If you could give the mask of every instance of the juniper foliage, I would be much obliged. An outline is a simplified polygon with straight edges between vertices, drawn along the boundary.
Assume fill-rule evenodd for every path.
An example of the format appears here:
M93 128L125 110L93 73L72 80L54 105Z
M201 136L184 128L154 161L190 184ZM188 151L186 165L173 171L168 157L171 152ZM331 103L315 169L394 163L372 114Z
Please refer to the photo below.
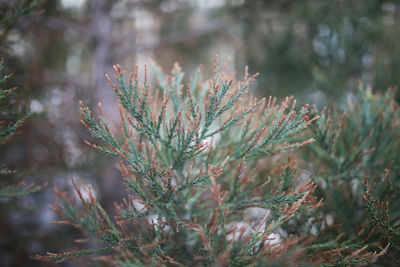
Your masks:
M66 220L60 222L70 224L80 229L97 242L96 248L37 257L42 260L64 261L72 258L93 254L107 254L101 259L124 266L215 265L241 266L250 264L259 265L274 261L282 263L303 260L297 247L305 240L300 236L282 236L277 232L299 213L304 214L321 205L313 195L317 183L306 181L298 185L294 182L295 172L293 164L273 166L269 163L273 156L284 157L282 153L295 150L314 141L304 135L304 130L319 117L312 115L308 104L296 110L296 101L288 98L280 104L273 98L258 100L247 95L248 91L257 75L248 75L247 68L243 80L238 81L224 69L220 69L217 57L212 78L200 83L200 69L196 72L187 85L183 85L183 72L176 63L170 75L165 75L157 65L153 64L157 74L158 90L151 90L146 67L144 82L139 81L137 68L127 79L119 66L115 66L116 85L107 77L119 103L121 122L120 130L113 131L103 115L101 103L99 106L99 119L95 117L88 107L81 103L82 123L101 144L95 144L85 141L88 145L102 152L119 157L121 161L119 165L129 196L116 206L118 216L114 221L95 199L89 186L72 181L83 205L79 206L74 198L58 191L59 201L53 208ZM254 208L263 216L255 218L247 214Z
M151 90L146 67L143 83L139 79L137 69L127 77L118 65L114 67L116 75L116 85L106 76L118 100L121 125L113 130L104 117L101 104L98 105L99 115L97 119L90 109L81 102L82 123L99 142L95 144L85 141L89 146L102 152L120 158L119 166L129 196L116 206L117 216L113 219L94 197L90 186L71 178L79 200L65 192L56 191L59 201L52 207L64 220L56 223L72 225L86 234L90 243L86 249L35 257L40 260L60 262L83 256L96 255L111 265L130 266L240 266L291 265L302 264L332 266L345 266L372 261L385 253L386 249L373 249L351 237L346 239L341 238L343 231L337 236L329 235L329 227L323 226L318 219L318 211L322 205L322 199L316 198L317 183L299 171L291 153L313 142L307 135L309 126L319 118L315 110L308 105L298 108L293 98L287 98L280 104L273 98L258 100L248 95L248 91L258 74L250 76L246 69L244 78L238 82L227 70L227 65L221 70L217 57L211 79L201 82L200 68L184 87L184 73L176 63L170 75L165 75L159 66L153 63L157 78L158 89ZM328 231L327 237L321 238L311 230L318 225L321 231ZM321 125L327 125L324 111L322 121L313 128L321 130ZM314 146L313 151L322 151Z
M32 184L28 184L24 181L16 178L14 179L9 179L9 175L17 173L16 171L7 168L1 165L0 169L0 173L2 177L0 189L0 198L5 199L24 196L40 190L43 186L36 186ZM3 145L8 142L11 138L23 124L27 117L27 115L21 119L15 120L9 120L5 118L0 120L0 145ZM0 88L0 103L4 117L5 116L9 115L10 111L6 101L8 96L18 88L14 87L10 89L6 89ZM5 83L12 75L11 73L7 75L3 75L0 81L0 85ZM0 64L0 72L2 72L4 68L4 59L1 59Z
M378 262L384 266L397 264L400 257L400 231L399 227L400 221L399 175L400 157L400 111L395 100L395 89L390 89L382 94L378 93L373 94L371 88L360 84L356 96L344 106L330 110L323 109L320 120L312 127L316 142L307 148L313 152L313 161L315 165L316 180L321 181L317 194L325 199L323 208L324 216L330 217L332 221L330 228L321 232L320 239L329 238L343 233L342 239L346 239L356 247L381 248L387 248L385 257L379 257Z
M23 1L17 1L6 3L5 2L1 3L0 20L0 25L2 29L1 35L2 39L6 36L11 29L15 27L15 23L22 17L29 16L35 12L40 8L43 3L43 0L39 0L29 1L21 0Z
M18 87L8 88L7 87L9 80L14 74L5 74L5 63L4 58L1 58L0 63L0 106L1 110L0 129L0 145L3 145L7 143L23 124L27 117L26 115L20 119L15 119L16 115L8 101L8 98ZM22 17L27 16L36 11L42 2L41 0L28 2L22 1L11 3L1 3L0 22L0 42L3 46L7 41L7 36L10 30L14 28L18 20ZM0 172L1 177L0 186L0 199L6 199L25 196L40 190L44 186L37 186L33 184L29 184L14 175L11 180L9 176L17 172L0 165Z

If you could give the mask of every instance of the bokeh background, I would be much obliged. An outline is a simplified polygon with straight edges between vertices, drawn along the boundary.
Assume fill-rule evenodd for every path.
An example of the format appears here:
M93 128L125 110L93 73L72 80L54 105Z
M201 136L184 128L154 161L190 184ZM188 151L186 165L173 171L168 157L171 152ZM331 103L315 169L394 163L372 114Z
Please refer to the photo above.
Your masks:
M40 11L20 19L1 42L0 54L7 59L7 69L15 73L12 82L20 88L13 96L13 105L21 112L29 112L31 116L18 135L0 151L0 162L19 171L18 175L38 184L49 183L45 190L12 203L6 208L1 208L0 223L0 266L54 266L54 264L32 261L30 257L47 251L60 252L83 247L73 239L82 238L79 232L66 226L49 224L58 219L48 206L56 200L52 189L71 190L69 176L79 177L93 185L97 197L107 210L113 210L113 202L121 199L125 194L115 159L91 151L82 141L91 138L79 122L79 99L93 107L100 101L103 105L106 117L117 124L118 116L115 98L104 77L105 73L113 74L112 65L117 63L127 70L133 70L136 63L141 67L152 58L167 71L178 61L189 77L201 63L205 77L210 73L215 55L219 55L222 61L230 57L232 66L240 76L246 65L254 72L261 73L252 92L260 96L276 96L281 99L292 94L302 103L315 104L319 107L337 105L352 98L359 79L377 91L400 85L400 3L396 1L362 0L272 0L266 1L232 0L48 0L42 4ZM15 5L18 1L0 0L0 12L10 5ZM82 266L85 262L75 261L61 264L65 266Z

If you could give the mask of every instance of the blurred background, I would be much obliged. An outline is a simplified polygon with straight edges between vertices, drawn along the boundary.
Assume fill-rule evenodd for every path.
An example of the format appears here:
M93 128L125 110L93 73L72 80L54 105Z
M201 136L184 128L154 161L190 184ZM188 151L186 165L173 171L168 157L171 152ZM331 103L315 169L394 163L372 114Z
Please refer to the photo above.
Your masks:
M33 261L28 257L49 251L58 252L81 248L82 244L73 241L83 236L71 227L49 224L58 218L48 206L56 200L52 189L71 190L69 176L81 177L85 183L92 183L98 200L111 212L115 201L119 201L125 194L115 159L92 152L82 141L91 138L79 122L79 99L93 107L100 101L103 105L106 117L118 123L118 111L113 94L104 77L105 73L113 74L112 65L117 63L130 72L137 63L141 68L151 57L167 71L178 61L189 76L202 63L204 78L210 73L216 53L224 61L230 56L233 68L241 76L247 64L252 73L261 73L252 92L260 96L276 96L281 99L292 94L302 103L311 103L320 107L338 104L352 97L359 79L377 91L400 85L400 3L396 1L362 0L272 0L268 1L230 0L47 0L41 6L38 12L22 18L6 34L0 33L0 55L7 60L7 71L15 73L11 83L19 88L12 96L12 105L21 113L31 113L30 118L18 135L0 150L0 163L18 170L18 175L38 184L49 183L45 190L17 201L6 208L1 207L0 224L0 261L2 266L55 266L51 264ZM4 16L5 11L23 1L0 0L0 14ZM61 264L65 266L80 266L84 263L76 261ZM15 205L19 209L11 209Z

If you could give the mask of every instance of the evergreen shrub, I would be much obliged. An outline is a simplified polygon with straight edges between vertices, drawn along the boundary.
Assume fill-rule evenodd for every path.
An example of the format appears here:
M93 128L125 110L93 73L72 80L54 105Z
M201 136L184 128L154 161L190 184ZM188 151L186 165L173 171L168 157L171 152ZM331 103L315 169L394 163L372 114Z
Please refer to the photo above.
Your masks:
M385 144L375 149L371 147L382 137L378 130L373 132L362 128L372 124L383 131L398 127L393 110L397 110L389 92L384 97L367 95L380 100L376 103L367 97L360 98L369 101L368 108L359 103L341 118L324 110L319 116L317 110L309 105L296 108L296 102L291 96L280 103L273 97L258 100L247 94L257 75L248 75L247 67L243 79L237 80L225 67L221 68L217 57L211 78L203 81L199 68L185 85L182 69L177 63L169 75L164 74L159 66L153 64L157 79L157 88L150 87L146 65L143 82L138 78L138 68L128 76L118 65L114 67L116 78L115 83L107 76L119 104L120 124L117 129L112 128L104 117L101 104L98 105L98 117L81 102L82 123L99 142L84 141L93 148L120 159L119 166L128 196L115 204L117 216L111 216L95 198L91 188L80 180L71 178L78 197L56 190L58 201L52 208L64 219L58 223L70 224L86 234L88 244L86 249L35 257L40 260L60 262L74 258L94 254L108 264L126 266L267 266L307 265L344 266L374 261L388 251L388 242L375 241L369 244L367 231L375 225L386 239L395 240L397 228L387 220L385 207L372 198L372 185L365 183L351 187L352 175L383 175L369 164L387 165L397 154L389 140L384 137ZM345 224L337 226L337 220L342 220L341 214L355 202L355 207L366 210L357 222L344 228ZM333 193L331 184L345 196L352 193L350 200L336 198L340 201L349 201L347 206L330 210ZM311 170L305 170L303 153L314 156ZM360 234L353 231L364 218L371 218L372 226L360 226ZM372 109L376 116L386 116L379 126L370 113ZM398 139L396 132L389 132L387 138ZM352 121L353 116L361 116L365 121ZM334 214L334 224L327 219ZM358 138L359 130L366 136ZM324 205L323 196L329 204ZM323 180L325 185L317 187Z

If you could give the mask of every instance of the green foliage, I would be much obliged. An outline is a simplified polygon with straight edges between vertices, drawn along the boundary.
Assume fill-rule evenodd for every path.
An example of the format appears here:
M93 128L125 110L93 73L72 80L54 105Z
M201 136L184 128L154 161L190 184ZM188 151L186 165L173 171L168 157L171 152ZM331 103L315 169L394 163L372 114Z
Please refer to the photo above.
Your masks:
M243 80L238 81L224 70L220 70L217 58L212 78L202 83L198 82L201 72L197 71L185 88L183 84L183 73L176 63L170 75L164 75L159 67L155 65L159 88L151 93L146 66L144 83L139 82L137 70L126 79L119 66L115 67L117 86L107 77L120 105L121 128L113 131L105 119L100 104L98 121L89 109L81 103L82 123L102 144L96 145L86 141L91 147L120 158L120 167L129 197L116 206L118 215L115 223L94 198L90 188L83 184L79 186L73 181L82 205L77 204L76 200L65 193L59 193L59 202L53 207L68 223L80 229L96 242L99 249L37 256L37 259L60 261L91 254L112 254L102 259L117 265L128 266L167 266L171 265L238 266L250 265L259 266L274 262L278 265L311 261L318 262L326 256L304 258L306 250L301 248L305 240L301 233L289 234L293 222L309 217L309 211L322 205L313 195L317 183L309 181L298 181L299 175L292 160L285 164L285 152L295 150L314 141L304 135L304 130L319 116L312 116L312 111L308 105L296 109L295 102L289 97L278 106L273 98L257 100L247 96L247 92L257 75L249 76L246 71ZM275 164L270 161L275 158L279 160ZM258 214L250 214L255 209Z
M8 97L18 88L14 87L9 89L5 88L13 74L4 74L5 64L3 57L0 61L0 107L1 111L0 128L0 145L6 144L17 132L27 118L27 116L20 119L15 119L16 114L12 112L11 107L8 102ZM12 3L1 3L0 20L0 43L2 46L7 39L9 31L14 28L19 18L29 15L36 11L43 1L39 0L40 1L30 1L29 3L25 1L15 1ZM10 180L6 175L15 174L16 170L11 170L3 166L0 166L1 181L0 182L0 198L5 199L25 196L36 191L40 190L43 186L35 186L27 183L16 178L12 180L13 184L9 186Z
M336 226L329 230L329 234L325 233L321 238L338 235L342 233L351 236L355 234L354 243L372 247L384 247L388 246L387 255L378 260L384 265L397 263L400 255L399 244L399 231L398 227L400 220L399 175L400 157L398 151L400 151L400 111L395 100L395 92L392 88L383 94L372 94L371 89L360 84L357 95L342 108L337 108L332 111L323 111L319 120L313 127L314 136L317 141L309 147L313 153L316 177L321 183L318 192L319 196L324 198L325 205L323 206L324 216L331 216ZM369 177L370 186L365 177Z
M18 129L22 126L27 117L27 115L21 119L7 119L11 116L15 116L15 114L10 110L12 106L8 105L7 98L12 92L16 90L16 86L10 89L3 88L7 83L13 74L3 74L5 65L3 57L0 62L0 74L1 72L0 81L0 105L2 118L0 120L0 145L3 145L8 142L13 135L17 133ZM8 31L12 29L19 18L29 15L39 7L42 1L32 1L29 3L23 1L18 3L8 4L2 3L2 5L0 16L0 42L2 43L7 37ZM43 186L35 186L27 183L17 178L13 179L13 184L9 185L10 181L5 175L13 174L17 171L7 169L3 166L0 166L0 173L2 176L0 183L0 198L5 199L24 196L40 190Z
M37 191L41 189L41 186L28 185L23 181L14 181L14 185L5 185L10 182L5 175L14 174L16 171L8 169L1 165L0 170L0 174L2 175L2 179L0 182L0 198L8 198L21 197ZM0 145L5 144L17 131L20 128L27 117L25 117L19 120L11 121L4 119L0 120ZM3 115L8 115L9 109L6 102L6 98L16 89L15 87L11 89L6 89L0 88L0 103ZM0 85L5 83L13 74L8 75L4 75L0 80ZM2 72L4 68L4 62L3 58L0 62L0 72Z
M132 266L235 266L296 265L349 266L378 260L383 262L396 258L399 235L396 210L394 220L389 218L389 204L380 204L389 199L397 206L398 186L388 182L388 172L381 175L386 167L398 172L397 158L399 122L398 109L391 90L384 95L376 95L360 86L356 101L348 103L344 113L336 108L334 112L323 110L319 116L308 104L296 110L295 101L288 97L279 105L273 98L257 100L247 95L248 90L257 75L249 76L246 70L243 80L238 81L224 69L220 70L217 57L212 78L202 83L199 69L187 84L183 85L184 74L176 63L170 75L165 75L155 63L158 90L151 91L146 68L144 82L139 82L137 69L127 78L119 66L115 66L116 85L106 76L118 100L121 122L120 126L113 130L104 117L100 103L98 120L88 107L81 103L82 123L101 144L86 143L97 150L121 158L119 165L129 197L116 206L117 216L113 219L95 199L90 186L72 181L81 203L64 192L57 192L59 200L53 207L64 219L61 223L70 224L86 234L92 244L83 250L35 257L40 260L60 262L87 255L104 255L100 258L111 265ZM295 158L303 154L291 152L307 146L307 155L312 155L315 181L310 180L310 172L298 168ZM375 183L369 186L363 177L368 175L375 178ZM369 192L373 189L380 201L374 200ZM306 137L312 131L317 140L313 145L314 139Z
M23 122L26 118L13 122L9 122L9 124L6 120L2 120L0 123L0 144L4 144L5 143L14 135L18 128L22 126ZM1 88L0 93L0 103L3 107L6 103L6 99L15 89L16 91L16 87L9 89L5 89ZM11 76L12 78L12 74L8 74L10 75L4 75L0 80L0 84L4 84ZM3 58L0 62L0 72L3 72L4 68L4 60Z
M4 31L11 29L19 18L29 16L35 11L42 5L44 1L40 0L28 1L23 0L21 1L15 1L12 3L1 3L0 20L0 27L4 28ZM3 36L7 32L2 32Z

